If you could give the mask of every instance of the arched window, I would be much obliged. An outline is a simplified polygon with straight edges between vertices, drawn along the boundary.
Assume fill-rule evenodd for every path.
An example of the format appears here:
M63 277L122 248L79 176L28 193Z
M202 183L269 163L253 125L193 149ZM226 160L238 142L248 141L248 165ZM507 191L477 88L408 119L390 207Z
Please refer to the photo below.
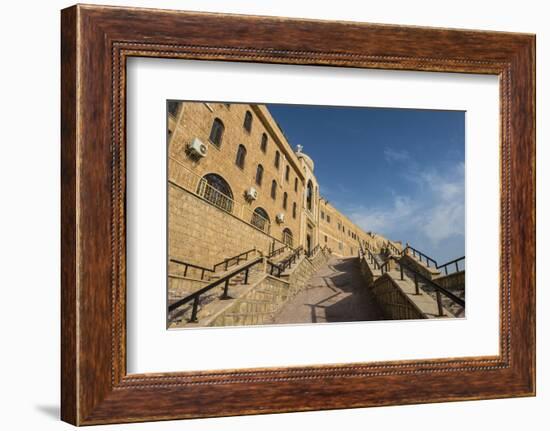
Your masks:
M313 185L310 179L307 184L306 197L306 206L308 210L312 211L313 203Z
M264 170L262 165L260 163L257 167L256 176L255 180L257 185L260 186L261 186L263 177L263 172Z
M245 147L243 145L239 145L235 161L236 165L242 169L244 169L245 161L247 152Z
M228 183L220 176L216 174L206 174L199 182L197 190L197 194L217 207L225 211L232 212L233 208L233 193Z
M291 247L293 246L293 236L291 230L287 228L286 227L283 231L282 235L283 243Z
M224 131L224 127L223 123L219 118L215 118L212 125L209 138L210 142L219 148L221 145Z
M274 179L272 182L271 189L271 198L275 200L276 199L277 187L277 183Z
M296 218L297 208L297 206L295 202L293 204L292 214L294 219Z
M275 155L274 166L278 169L280 165L280 155L279 151L276 151Z
M268 138L266 134L264 132L262 135L261 141L261 145L260 147L262 152L265 153L266 153L267 149L267 144Z
M252 119L253 119L252 115L250 111L246 111L243 126L246 131L250 133L251 132L252 124Z
M294 185L294 189L296 193L298 190L298 178L295 178Z
M285 175L285 179L288 183L289 180L290 174L290 169L289 165L286 166Z
M251 220L251 224L263 231L268 231L270 223L269 215L267 213L263 208L257 207L253 212Z
M287 192L284 192L283 199L283 209L287 210L287 205L288 197Z

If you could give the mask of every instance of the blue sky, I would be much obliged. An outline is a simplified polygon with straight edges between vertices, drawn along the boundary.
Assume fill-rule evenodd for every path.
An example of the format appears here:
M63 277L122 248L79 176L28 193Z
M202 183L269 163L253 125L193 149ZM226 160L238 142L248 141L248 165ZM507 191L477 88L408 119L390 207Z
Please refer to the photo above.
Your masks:
M441 263L465 255L465 192L464 188L465 144L465 116L463 111L449 111L286 105L267 105L273 116L280 125L292 146L303 145L303 151L313 158L322 195L365 230L377 232L393 240L408 242Z

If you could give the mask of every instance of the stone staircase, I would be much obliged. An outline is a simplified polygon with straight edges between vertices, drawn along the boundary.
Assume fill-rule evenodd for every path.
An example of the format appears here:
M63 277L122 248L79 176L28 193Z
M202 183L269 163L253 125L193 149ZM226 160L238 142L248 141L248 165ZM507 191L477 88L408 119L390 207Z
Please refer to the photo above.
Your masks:
M197 322L190 322L192 310L192 301L183 305L175 312L169 314L170 327L236 326L265 324L272 323L276 314L280 311L281 307L301 289L311 274L326 262L329 255L326 250L318 249L314 255L307 257L301 252L291 265L287 265L281 274L270 275L267 269L267 258L262 258L262 263L249 269L248 282L244 283L244 273L232 275L229 282L229 298L221 298L225 282L202 295L197 309ZM247 266L247 261L240 265L230 269L226 272L211 275L209 281L215 282L240 269ZM284 264L297 250L280 254L269 260L274 264ZM169 300L169 304L173 304L184 296L178 295L172 295Z
M377 252L367 251L362 248L359 260L362 272L368 286L377 296L381 304L392 318L427 318L450 317L464 317L465 308L451 298L442 293L436 284L437 278L440 274L435 261L423 260L421 256L413 256L409 253L392 250L388 248L377 250ZM464 291L461 292L450 292L460 299L464 300Z
M271 276L267 275L262 279L247 294L235 301L226 311L222 313L210 322L204 322L209 326L237 326L266 324L272 322L276 314L284 303L289 299L290 291L289 283Z

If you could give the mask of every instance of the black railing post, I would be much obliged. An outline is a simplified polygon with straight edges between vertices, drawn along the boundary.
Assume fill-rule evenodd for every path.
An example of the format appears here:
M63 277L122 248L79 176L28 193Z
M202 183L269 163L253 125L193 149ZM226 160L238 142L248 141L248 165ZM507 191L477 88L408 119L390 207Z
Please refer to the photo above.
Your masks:
M203 280L205 273L205 269L202 269L201 278L201 280Z
M199 296L196 296L194 299L192 309L191 317L189 321L190 322L197 322L197 314L198 308Z
M226 258L225 263L225 271L227 271L228 267L228 261Z
M415 290L415 294L418 295L420 294L419 289L417 274L415 272L414 274L414 278Z
M455 261L456 268L456 272L459 272L459 266L458 261L459 260Z
M248 284L249 270L249 268L247 268L245 272L245 276L244 283L245 285Z
M437 291L436 289L436 295L438 308L438 312L439 316L444 316L443 309L441 298L441 294L438 289Z
M222 293L221 299L229 299L228 291L229 285L229 279L228 277L225 281L224 290L223 295Z
M184 277L185 277L187 276L188 268L190 266L186 265L185 266L184 273Z
M404 280L403 267L401 264L399 264L400 268L400 279L403 280Z

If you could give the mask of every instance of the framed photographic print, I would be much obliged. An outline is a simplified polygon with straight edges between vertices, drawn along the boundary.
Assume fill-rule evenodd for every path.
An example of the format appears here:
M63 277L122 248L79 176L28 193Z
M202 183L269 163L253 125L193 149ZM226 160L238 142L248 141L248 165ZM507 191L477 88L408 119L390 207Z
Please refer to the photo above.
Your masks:
M79 425L525 396L535 395L535 125L534 35L79 5L62 12L62 420Z

